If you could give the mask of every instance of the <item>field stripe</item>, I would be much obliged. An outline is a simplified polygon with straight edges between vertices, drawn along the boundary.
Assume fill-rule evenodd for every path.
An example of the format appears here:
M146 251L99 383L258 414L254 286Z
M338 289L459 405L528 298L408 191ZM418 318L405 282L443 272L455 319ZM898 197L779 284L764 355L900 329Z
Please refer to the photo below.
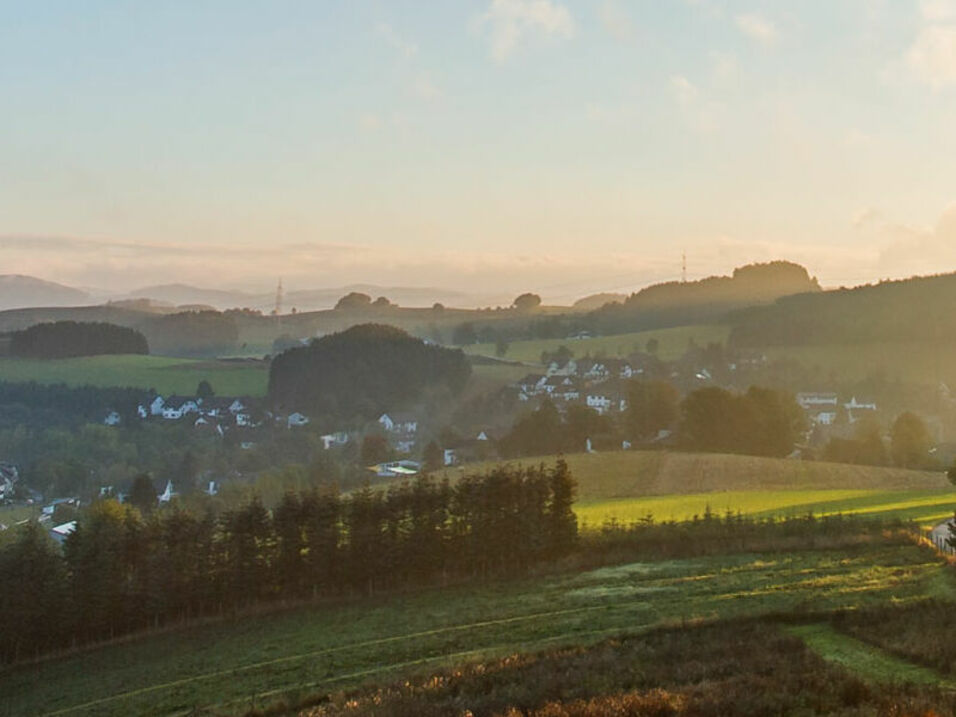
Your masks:
M956 688L956 682L941 675L932 669L911 663L838 631L827 624L789 626L785 631L801 639L814 652L827 661L838 664L845 669L873 682L884 683L908 682L918 684L939 686L950 689Z
M443 634L563 616L647 604L644 600L630 602L551 611L458 625L338 646L261 662L239 667L189 677L125 692L45 713L49 717L67 714L116 701L197 682L222 677L233 676L240 673L309 658L338 653L352 649L378 646Z
M451 660L460 660L494 653L523 651L568 638L584 638L614 635L623 635L647 628L649 624L641 624L624 627L618 627L580 632L570 632L537 640L519 643L506 643L453 653L449 653L371 668L313 682L304 684L294 683L265 692L255 694L255 698L269 698L298 689L312 689L320 686L423 665ZM211 705L218 708L239 704L249 699L244 697L222 703Z

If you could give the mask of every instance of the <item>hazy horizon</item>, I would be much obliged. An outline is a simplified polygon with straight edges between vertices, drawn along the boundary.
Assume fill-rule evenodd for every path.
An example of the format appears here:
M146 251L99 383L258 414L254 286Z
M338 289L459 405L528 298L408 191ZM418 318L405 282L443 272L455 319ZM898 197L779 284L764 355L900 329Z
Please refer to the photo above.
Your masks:
M282 11L248 2L114 6L104 2L8 6L0 11L0 66L0 91L14 111L0 115L0 267L68 285L118 291L171 282L258 292L271 290L280 275L294 289L358 283L446 287L472 293L506 293L531 289L556 302L600 291L628 291L680 277L681 253L687 251L689 278L727 273L740 264L786 258L803 264L828 287L956 269L956 198L946 157L956 153L956 1L812 3L785 9L771 2L686 0L663 4L605 0L596 4L563 0L474 0L455 5L414 3L284 4Z

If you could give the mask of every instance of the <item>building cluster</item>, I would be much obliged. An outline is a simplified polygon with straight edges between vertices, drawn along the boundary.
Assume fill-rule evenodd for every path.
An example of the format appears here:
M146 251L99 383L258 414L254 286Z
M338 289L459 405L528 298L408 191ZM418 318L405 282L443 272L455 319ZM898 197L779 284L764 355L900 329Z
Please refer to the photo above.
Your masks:
M827 427L839 424L852 425L868 415L875 415L878 409L875 402L860 402L855 395L849 401L841 402L837 393L829 392L806 392L797 394L796 398L797 402L806 413L811 427Z
M289 428L307 426L311 418L297 411L286 415L274 413L264 408L260 400L246 397L211 397L205 398L174 395L166 397L157 395L147 404L137 406L136 417L140 420L153 420L177 422L188 421L197 429L210 431L222 436L229 430L237 428L254 429L269 424L285 425ZM117 410L110 410L104 419L104 425L119 426L125 419Z
M624 382L642 375L644 371L642 367L634 367L630 361L618 358L586 359L576 360L572 358L564 361L553 361L548 364L544 374L529 374L517 382L518 400L525 402L546 397L560 407L572 404L581 404L593 409L602 415L626 411L628 406L627 391Z

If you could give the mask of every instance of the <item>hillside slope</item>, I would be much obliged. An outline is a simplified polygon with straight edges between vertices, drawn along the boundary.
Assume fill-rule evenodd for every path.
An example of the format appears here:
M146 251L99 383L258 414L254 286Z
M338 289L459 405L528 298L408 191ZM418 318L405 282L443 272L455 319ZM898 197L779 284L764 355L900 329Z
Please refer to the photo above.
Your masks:
M580 501L678 494L694 494L718 491L783 490L941 490L951 487L943 473L891 468L734 455L653 451L616 452L569 455L565 457L578 483ZM516 463L531 465L554 458L524 458ZM491 464L467 467L469 472L490 468Z
M956 301L956 273L926 277L920 277L852 288L782 297L772 305L743 309L728 317L732 325L731 344L744 347L788 346L851 343L915 341L947 341L956 335L956 316L949 309Z

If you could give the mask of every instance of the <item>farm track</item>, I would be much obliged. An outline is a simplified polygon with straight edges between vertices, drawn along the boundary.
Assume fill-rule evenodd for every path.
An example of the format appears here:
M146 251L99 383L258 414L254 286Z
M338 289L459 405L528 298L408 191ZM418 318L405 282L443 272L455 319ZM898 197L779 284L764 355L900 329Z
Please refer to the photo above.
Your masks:
M457 625L337 646L255 663L250 665L212 672L132 690L45 713L46 717L54 717L82 711L114 702L212 679L235 676L242 673L313 658L331 655L352 650L380 646L440 635L560 617L639 606L647 607L645 599L618 603L551 611ZM527 645L516 643L509 643L452 654L446 654L359 671L326 679L304 686L312 687L426 663L505 649L513 650ZM573 632L533 641L534 644L549 642L572 636L583 637L594 634L621 632L627 628L616 627L587 633ZM304 685L296 685L281 688L257 695L261 697L279 694ZM239 699L225 704L235 704Z

